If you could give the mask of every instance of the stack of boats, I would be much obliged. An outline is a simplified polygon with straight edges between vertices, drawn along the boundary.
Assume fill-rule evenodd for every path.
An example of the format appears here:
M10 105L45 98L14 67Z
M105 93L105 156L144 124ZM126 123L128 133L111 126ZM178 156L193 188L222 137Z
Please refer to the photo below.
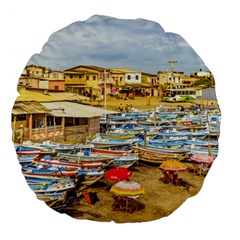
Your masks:
M69 204L75 199L81 195L82 191L103 177L106 170L110 168L119 167L129 168L139 161L159 165L164 161L171 159L179 161L191 161L194 155L204 154L216 157L218 153L218 140L220 129L220 124L221 118L219 109L203 109L200 111L196 111L188 109L181 111L177 108L172 108L160 107L153 110L137 111L110 116L101 119L101 124L108 127L108 131L105 132L88 139L85 144L65 144L48 141L41 143L26 142L20 145L16 145L16 150L20 164L22 165L22 171L30 187L36 194L38 198L44 200L48 205L57 210L61 209Z

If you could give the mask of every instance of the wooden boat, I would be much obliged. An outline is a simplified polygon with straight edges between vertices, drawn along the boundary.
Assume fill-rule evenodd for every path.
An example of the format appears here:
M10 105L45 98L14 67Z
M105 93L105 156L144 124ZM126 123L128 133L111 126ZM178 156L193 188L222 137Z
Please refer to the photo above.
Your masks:
M75 154L63 153L58 154L58 157L62 159L66 159L71 162L79 163L80 162L84 163L93 162L100 162L104 165L102 166L106 166L111 163L114 158L111 156L103 156L105 155L89 152L79 152Z
M21 145L17 146L15 146L15 149L18 156L33 156L35 157L40 155L41 154L41 150L40 150L33 148L30 147L28 148Z
M32 163L35 157L32 155L21 155L23 156L18 156L18 160L21 165L23 166L28 165Z
M183 147L179 148L168 148L159 146L155 146L148 144L146 144L147 149L152 150L157 150L164 153L166 152L167 153L173 153L182 154L183 156L190 152L189 150ZM142 143L140 144L138 145L143 148L144 147L144 143Z
M197 138L202 139L206 137L208 133L204 131L194 132L177 131L170 131L168 132L162 132L157 134L157 137L160 138L168 137L185 136L191 138Z
M64 167L68 169L91 169L102 168L102 163L100 162L83 162L75 163L67 161L65 160L67 159L51 158L39 158L34 160L35 163L39 163L43 165L49 166L60 167Z
M218 147L218 141L214 141L202 140L186 140L184 144L187 145L192 145L206 147L210 146L213 147Z
M147 140L147 145L150 146L155 147L168 148L177 149L183 146L185 142L186 141L172 141L156 140L149 140L148 142ZM140 143L139 141L139 145L143 145L144 144L142 140Z
M132 153L132 150L115 150L107 149L97 148L93 148L92 151L94 153L103 154L101 155L109 156L113 156L124 155Z
M106 134L101 134L101 138L103 139L118 140L131 139L135 138L135 134L121 133L113 132L109 131L111 132L107 132Z
M35 175L47 176L52 175L50 176L64 177L77 176L78 172L78 169L76 169L56 168L50 169L52 168L46 169L39 169L29 168L25 168L24 171L24 175L25 173Z
M33 151L40 152L38 153L42 155L49 154L47 155L55 154L55 150L54 148L50 148L45 146L40 143L33 143L30 141L28 141L22 144L17 146L16 148L16 152L20 155L26 155L27 151Z
M75 183L69 178L61 178L61 179L55 182L53 182L46 184L31 184L29 185L32 190L36 193L43 193L58 192L62 192L67 190L72 189L75 187Z
M89 186L93 184L103 177L105 172L105 170L101 169L97 170L88 171L84 170L78 170L78 175L84 175L85 179L82 183L87 186Z
M138 155L136 154L126 154L128 155L124 155L116 156L112 162L109 166L110 167L117 167L128 168L135 164L139 159Z
M118 140L114 139L116 140L105 139L97 138L90 140L89 139L87 140L92 142L90 143L93 143L95 147L103 147L101 146L107 147L122 146L131 145L138 142L139 140L139 138L134 137L136 138L124 139L124 140L122 139Z
M45 175L35 174L28 172L23 171L23 174L28 184L29 183L49 183L56 180L58 180L62 177L50 175Z
M173 153L161 152L161 150L155 148L155 149L144 148L138 147L133 146L133 148L134 152L135 152L139 153L139 157L141 160L141 154L148 155L148 156L152 156L160 158L172 158L181 160L185 157L181 156L183 155L178 153Z

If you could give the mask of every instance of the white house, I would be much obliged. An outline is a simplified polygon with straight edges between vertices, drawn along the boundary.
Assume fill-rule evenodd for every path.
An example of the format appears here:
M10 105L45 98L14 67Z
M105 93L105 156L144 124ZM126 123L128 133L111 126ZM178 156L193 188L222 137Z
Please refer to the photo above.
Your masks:
M201 71L193 72L189 75L191 76L198 77L203 78L201 77L207 78L211 76L211 72L207 71L205 71L199 70Z
M141 74L140 72L128 72L126 73L125 74L125 83L127 84L142 83Z

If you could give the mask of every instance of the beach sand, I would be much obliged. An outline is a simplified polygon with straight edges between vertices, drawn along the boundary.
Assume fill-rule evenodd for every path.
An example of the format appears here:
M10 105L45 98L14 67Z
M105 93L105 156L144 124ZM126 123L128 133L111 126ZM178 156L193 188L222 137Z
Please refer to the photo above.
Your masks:
M113 211L112 206L114 201L112 197L113 193L109 192L110 187L114 184L104 179L101 180L85 190L91 192L96 192L99 199L94 205L88 204L86 200L83 196L78 199L71 205L65 209L65 213L74 218L79 219L86 219L95 221L106 222L113 221L118 223L135 222L143 222L155 220L168 216L189 198L197 194L201 188L204 180L204 176L199 176L191 172L186 172L178 173L179 177L185 182L185 186L175 186L164 183L159 179L163 177L163 173L159 170L158 166L154 166L140 163L133 166L129 169L132 173L130 180L137 182L145 188L145 193L136 200L139 208L136 212L130 213L119 211ZM189 168L192 168L191 164L188 164Z
M128 100L121 99L117 99L113 97L108 96L106 102L106 107L109 111L110 110L118 111L118 106L122 103L124 109L126 105L126 104L131 105L136 109L152 109L161 105L163 106L170 107L176 107L180 105L184 106L185 107L189 107L194 104L202 104L205 106L209 106L213 103L215 104L218 102L214 101L202 100L198 100L180 103L179 102L173 103L163 102L158 99L160 98L154 97L135 97L135 99L126 99ZM103 107L105 102L101 102L100 104L96 101L83 101L83 103L92 105L93 106Z

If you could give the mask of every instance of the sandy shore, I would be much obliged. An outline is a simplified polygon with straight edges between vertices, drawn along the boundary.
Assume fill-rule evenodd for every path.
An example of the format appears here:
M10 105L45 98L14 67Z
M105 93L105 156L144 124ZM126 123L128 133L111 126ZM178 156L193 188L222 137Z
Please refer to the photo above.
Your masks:
M202 104L205 106L210 106L212 102L216 105L216 101L198 100L182 103L172 103L162 102L156 97L135 97L135 99L126 99L128 100L121 99L117 99L113 97L107 97L106 105L107 109L117 111L120 104L122 103L122 104L125 109L126 104L131 105L136 109L152 109L161 105L164 106L173 107L177 107L178 105L182 105L185 107L189 107L193 104ZM92 102L87 101L86 104L89 104L93 106L103 107L104 103L102 101L100 104L96 101L92 101Z
M130 213L119 211L113 211L112 207L113 203L112 193L109 190L111 185L114 184L103 179L87 189L88 192L96 192L99 199L100 200L93 205L88 204L84 197L81 197L75 201L72 205L65 209L65 213L74 218L79 219L85 219L104 222L113 221L118 223L131 222L143 222L160 219L169 215L181 205L186 199L195 195L200 191L204 180L204 177L195 174L191 172L184 172L177 174L182 178L185 183L185 186L175 186L164 183L160 180L163 176L158 167L139 163L139 164L131 167L130 169L132 172L131 180L140 183L145 189L145 194L141 195L137 200L139 210L132 213ZM192 169L191 163L187 165Z

